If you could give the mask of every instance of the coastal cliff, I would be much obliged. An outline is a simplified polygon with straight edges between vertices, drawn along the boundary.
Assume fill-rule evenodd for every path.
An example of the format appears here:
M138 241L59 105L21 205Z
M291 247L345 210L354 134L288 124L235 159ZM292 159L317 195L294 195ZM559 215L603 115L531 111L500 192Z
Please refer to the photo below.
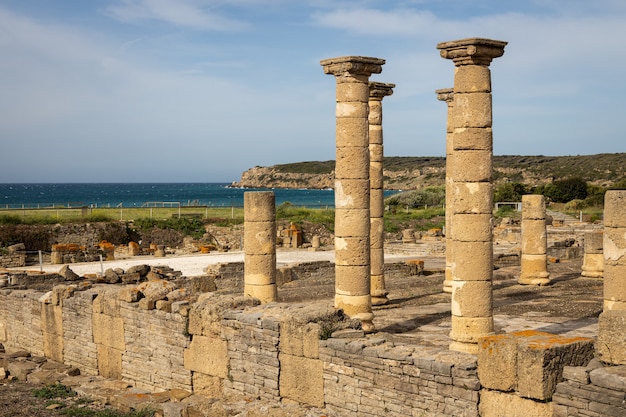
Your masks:
M603 186L609 186L626 179L626 153L575 156L493 156L493 178L496 185L507 182L514 182L535 185L550 183L554 180L576 177L581 178L590 183ZM252 168L242 173L240 182L232 182L232 187L257 188L296 188L325 189L334 187L334 161L312 161ZM418 189L434 186L443 186L445 182L445 157L385 157L383 174L386 190L403 190Z

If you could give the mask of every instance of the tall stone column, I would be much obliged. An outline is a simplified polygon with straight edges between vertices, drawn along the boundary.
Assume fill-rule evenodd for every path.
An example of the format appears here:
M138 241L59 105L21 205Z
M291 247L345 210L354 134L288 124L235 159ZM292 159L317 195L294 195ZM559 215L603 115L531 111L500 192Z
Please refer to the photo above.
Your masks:
M387 293L384 276L384 212L383 153L382 101L385 96L392 95L395 84L388 84L377 82L369 82L369 144L370 166L370 242L371 299L372 305L383 305L388 303Z
M604 301L603 312L599 317L599 324L598 339L596 345L596 353L601 361L615 365L626 365L626 340L624 336L626 329L626 190L611 190L606 192L604 206L604 237L603 241L604 261Z
M257 298L263 303L275 302L277 298L276 275L276 224L275 197L273 192L244 192L244 295Z
M369 75L382 72L383 59L367 57L349 56L322 60L321 64L325 73L334 75L336 79L336 147L335 184L335 307L343 310L348 316L360 319L364 330L368 332L374 331L373 318L370 290L370 207L368 110L369 92Z
M450 171L453 198L451 210L451 243L453 258L451 266L452 278L451 325L452 323L450 349L477 354L479 338L493 333L492 284L493 264L492 209L493 204L492 189L492 119L490 65L492 59L502 56L506 42L479 38L471 38L437 44L443 58L453 60L455 66L454 87L454 109L451 120L453 161Z
M436 90L437 99L441 101L445 101L447 105L446 142L446 166L445 189L445 240L446 244L445 261L445 276L443 286L443 292L452 293L452 264L453 260L451 238L452 225L451 216L453 201L453 194L452 179L450 174L451 170L453 155L453 146L452 139L453 131L451 123L453 118L452 114L454 107L454 93L452 88Z
M604 274L603 234L603 231L589 231L584 234L584 253L581 276L595 278L602 278Z
M522 239L521 252L521 270L519 280L519 284L533 285L547 285L550 281L547 269L547 243L546 212L545 199L543 195L522 195L522 211L521 234Z

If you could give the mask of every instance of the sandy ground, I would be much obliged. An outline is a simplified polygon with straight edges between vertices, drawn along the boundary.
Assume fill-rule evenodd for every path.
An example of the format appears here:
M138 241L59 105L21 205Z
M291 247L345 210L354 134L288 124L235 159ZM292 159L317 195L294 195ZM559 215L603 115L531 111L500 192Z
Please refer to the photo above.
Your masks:
M141 256L110 261L67 264L71 270L79 275L92 274L102 274L107 268L121 268L125 270L132 266L141 264L167 266L177 271L181 271L183 275L189 277L203 275L207 266L221 263L244 262L244 251L234 251L224 253L220 252L204 254L182 255L169 255L165 257ZM277 249L277 266L297 263L321 261L334 261L335 251L331 250L312 251L305 249ZM47 272L58 272L64 265L43 264L41 269ZM385 254L386 261L400 260L407 258L407 254ZM13 270L40 270L39 265L33 265L25 268L9 268Z

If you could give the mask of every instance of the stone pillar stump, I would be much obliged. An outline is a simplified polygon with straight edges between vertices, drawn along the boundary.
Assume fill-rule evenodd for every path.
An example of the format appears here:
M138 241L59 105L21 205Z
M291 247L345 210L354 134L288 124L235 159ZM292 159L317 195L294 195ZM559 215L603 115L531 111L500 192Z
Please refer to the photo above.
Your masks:
M276 275L276 224L275 197L273 192L244 192L244 295L259 299L263 303L275 302L277 298Z
M545 197L543 195L522 195L522 210L521 233L522 237L521 252L521 268L519 284L528 285L546 285L550 283L549 274L547 270L547 238Z
M604 264L603 241L603 231L591 231L584 234L584 255L581 276L592 278L602 278L604 275Z

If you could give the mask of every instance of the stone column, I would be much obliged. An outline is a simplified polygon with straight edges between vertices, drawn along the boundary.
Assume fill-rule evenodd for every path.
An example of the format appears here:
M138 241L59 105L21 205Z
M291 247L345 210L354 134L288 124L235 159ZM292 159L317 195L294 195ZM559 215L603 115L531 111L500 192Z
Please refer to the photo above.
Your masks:
M602 278L604 274L603 234L603 231L591 231L584 234L584 255L581 275L585 277L596 278Z
M443 292L452 293L452 265L453 257L452 253L451 234L452 227L451 216L453 201L453 194L452 179L450 175L453 156L453 148L452 139L453 131L451 123L453 117L452 114L454 106L454 93L452 88L436 90L437 99L447 103L446 143L446 166L445 189L445 240L446 244L445 261L445 276L443 286Z
M603 241L604 261L604 301L603 312L599 317L599 329L596 347L596 354L601 361L615 365L626 365L626 340L624 336L626 329L626 190L611 190L606 192L604 206L604 237Z
M276 226L275 197L273 192L244 192L244 295L259 299L263 303L275 302L277 298L276 275Z
M335 307L343 310L348 316L360 319L364 330L369 333L374 330L370 290L370 209L368 109L369 93L369 75L382 72L383 59L367 57L350 56L329 59L320 61L325 73L334 75L336 80L336 148L335 185Z
M372 305L383 305L388 303L387 293L384 277L384 213L383 152L382 103L383 98L393 94L394 84L388 84L377 82L369 82L369 144L370 166L370 227L371 287Z
M522 212L521 235L522 239L521 250L521 270L519 280L519 284L533 285L547 285L550 281L547 269L547 240L545 199L543 195L522 195Z
M450 240L453 257L451 268L452 275L451 330L450 336L452 341L449 349L477 354L479 338L493 333L492 285L493 263L492 210L493 205L492 186L492 126L491 83L489 65L493 59L503 55L506 42L476 38L441 43L437 45L443 58L453 60L455 66L454 87L454 108L451 124L454 156L450 174L453 198L451 210L451 222L453 226Z

